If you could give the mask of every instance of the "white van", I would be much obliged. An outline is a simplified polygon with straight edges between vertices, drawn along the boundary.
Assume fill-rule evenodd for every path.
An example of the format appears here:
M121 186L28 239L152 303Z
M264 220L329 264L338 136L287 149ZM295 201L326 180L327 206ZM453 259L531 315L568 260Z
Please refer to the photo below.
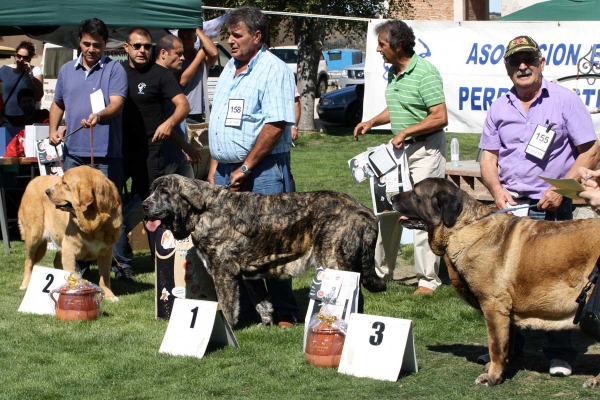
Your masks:
M44 94L41 100L41 108L49 110L53 101L56 82L60 69L65 63L74 59L77 57L77 50L49 43L45 43L43 50L43 54L41 67L44 78Z

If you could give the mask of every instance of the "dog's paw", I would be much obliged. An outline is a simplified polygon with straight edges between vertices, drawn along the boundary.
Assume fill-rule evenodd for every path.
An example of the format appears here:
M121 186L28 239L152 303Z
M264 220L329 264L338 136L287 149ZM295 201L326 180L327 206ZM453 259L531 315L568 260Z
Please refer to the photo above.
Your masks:
M583 385L583 388L596 388L600 387L600 376L592 378L591 378L585 381Z
M116 296L113 296L109 297L105 297L104 299L110 302L118 302L119 300L120 299Z
M29 285L21 285L19 288L19 290L26 290L28 286Z
M483 373L485 374L481 374L475 381L475 384L479 385L488 386L493 386L498 384L502 382L500 378L495 378L490 375L486 373Z

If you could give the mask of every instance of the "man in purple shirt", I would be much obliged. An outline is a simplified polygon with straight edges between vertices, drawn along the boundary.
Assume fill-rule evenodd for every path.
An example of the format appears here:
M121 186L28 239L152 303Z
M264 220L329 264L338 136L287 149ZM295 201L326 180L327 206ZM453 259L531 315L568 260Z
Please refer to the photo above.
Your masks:
M498 208L503 209L520 204L537 205L528 211L531 218L545 220L567 220L573 218L572 200L565 198L554 191L552 187L538 177L581 179L577 171L578 167L594 168L597 163L599 154L592 120L584 104L574 92L543 79L542 72L546 63L536 42L528 36L519 36L508 43L504 56L506 70L514 85L509 92L495 101L488 112L479 146L483 151L480 165L483 182L491 193ZM567 376L571 374L570 362L576 357L576 351L571 344L571 331L547 331L543 350L550 363L550 374L554 376ZM524 336L518 331L515 340L515 354L522 350ZM487 361L486 356L479 357L479 361Z

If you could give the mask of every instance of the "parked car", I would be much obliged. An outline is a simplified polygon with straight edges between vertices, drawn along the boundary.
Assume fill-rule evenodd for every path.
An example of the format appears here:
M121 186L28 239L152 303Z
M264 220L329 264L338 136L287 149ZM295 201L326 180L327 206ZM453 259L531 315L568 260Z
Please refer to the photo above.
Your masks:
M269 50L288 65L297 79L297 72L298 50L298 46L282 46L278 47L271 47ZM318 81L316 97L321 97L322 94L326 93L329 82L328 70L327 63L323 54L321 54L318 69Z
M329 79L329 85L339 87L339 79L342 75L344 68L356 64L363 62L363 54L361 50L353 49L331 49L323 52L327 63Z
M343 88L352 85L364 84L364 70L365 64L361 63L359 64L351 65L343 70L341 76L338 80L338 87Z
M362 120L364 91L364 84L360 84L346 87L323 94L319 101L317 108L317 112L321 120L332 123L339 123L354 127Z

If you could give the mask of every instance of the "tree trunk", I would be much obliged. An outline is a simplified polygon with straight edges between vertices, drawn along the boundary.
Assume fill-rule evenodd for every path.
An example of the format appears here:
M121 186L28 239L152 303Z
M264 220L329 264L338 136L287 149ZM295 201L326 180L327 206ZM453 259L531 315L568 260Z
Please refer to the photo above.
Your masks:
M322 52L322 48L323 44L321 40L325 37L325 20L314 18L297 18L294 24L295 36L298 43L297 86L300 94L301 112L301 116L299 126L299 131L315 131L314 116L316 88L317 90L318 66Z

